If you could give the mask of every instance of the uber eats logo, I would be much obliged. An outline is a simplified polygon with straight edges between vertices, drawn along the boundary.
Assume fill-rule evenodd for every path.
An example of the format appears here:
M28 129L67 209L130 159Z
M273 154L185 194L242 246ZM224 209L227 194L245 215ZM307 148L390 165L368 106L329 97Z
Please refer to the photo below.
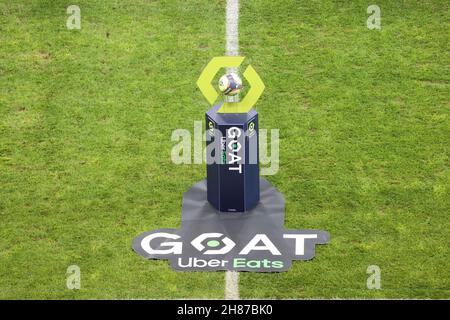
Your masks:
M246 234L237 230L230 235L225 235L220 232L207 232L197 233L193 230L185 230L163 229L147 232L134 239L133 247L136 252L149 259L169 259L173 268L177 270L194 271L203 271L226 270L268 272L285 271L289 269L293 260L307 260L313 258L316 244L325 244L329 238L328 232L316 230L286 230L276 228L276 230Z

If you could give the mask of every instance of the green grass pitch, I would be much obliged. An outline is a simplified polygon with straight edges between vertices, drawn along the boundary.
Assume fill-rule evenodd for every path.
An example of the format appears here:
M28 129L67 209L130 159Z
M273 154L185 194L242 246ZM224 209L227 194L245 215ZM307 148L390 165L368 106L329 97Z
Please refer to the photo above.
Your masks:
M182 193L205 176L205 165L174 165L170 158L172 130L179 128L193 129L193 120L202 121L209 106L194 83L210 58L225 54L225 0L167 1L122 0L118 1L6 0L0 2L0 298L77 299L98 298L224 298L224 273L180 273L172 271L167 261L145 261L131 250L132 238L150 229L180 226ZM449 148L450 140L448 1L287 1L242 0L240 15L240 50L264 80L266 89L257 105L261 128L280 129L280 172L267 178L286 196L286 228L327 230L332 235L330 244L318 247L314 260L294 263L290 272L274 274L241 273L240 282L241 298L450 298ZM81 7L81 30L66 30L66 8L73 3ZM66 268L73 263L81 267L81 290L69 290L66 286ZM381 7L381 30L368 30L366 8L373 3ZM367 266L379 265L381 272L381 290L367 290Z

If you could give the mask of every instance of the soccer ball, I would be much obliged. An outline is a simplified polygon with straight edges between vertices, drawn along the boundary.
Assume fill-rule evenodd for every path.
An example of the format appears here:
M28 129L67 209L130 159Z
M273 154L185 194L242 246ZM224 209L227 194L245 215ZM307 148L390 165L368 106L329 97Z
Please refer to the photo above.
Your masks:
M241 91L242 87L242 81L240 77L235 73L230 73L223 75L219 80L219 88L222 93L228 96L233 96L237 94Z

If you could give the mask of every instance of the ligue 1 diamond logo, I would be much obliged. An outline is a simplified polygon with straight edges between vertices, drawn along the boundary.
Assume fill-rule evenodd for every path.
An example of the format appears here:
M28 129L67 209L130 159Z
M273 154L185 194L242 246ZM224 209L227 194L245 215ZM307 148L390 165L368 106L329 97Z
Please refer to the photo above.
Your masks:
M281 193L259 174L258 113L253 107L264 90L264 84L252 66L248 66L243 75L251 87L242 101L220 101L205 113L205 124L207 155L207 178L195 184L183 195L182 206L182 224L180 229L162 229L144 232L133 240L133 249L140 255L148 259L167 259L175 271L213 271L224 270L266 272L277 272L289 270L293 260L308 260L314 257L317 244L326 244L329 240L329 233L318 230L289 230L284 228L285 201ZM198 79L197 83L205 98L212 104L216 101L219 95L211 82L221 68L238 68L245 57L216 57L211 60ZM219 91L226 97L239 95L243 87L242 80L236 72L229 72L221 77L218 84Z

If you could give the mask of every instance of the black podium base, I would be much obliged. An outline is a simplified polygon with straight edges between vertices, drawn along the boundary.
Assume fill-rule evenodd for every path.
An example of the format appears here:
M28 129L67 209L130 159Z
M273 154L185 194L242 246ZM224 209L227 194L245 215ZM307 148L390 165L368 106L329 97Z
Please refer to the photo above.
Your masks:
M284 223L285 204L283 195L264 178L260 178L260 201L255 207L245 212L222 212L214 208L207 200L207 186L206 179L195 184L183 195L182 210L182 226L188 226L192 223L208 224L211 220L213 225L218 225L225 224L223 227L231 234L235 234L236 223L233 222L227 225L227 221L234 221L238 220L241 222L239 229L243 228L251 229L251 225L259 225L255 231L261 231L260 227L261 221L265 221L272 226L283 227ZM254 222L255 218L259 222Z

